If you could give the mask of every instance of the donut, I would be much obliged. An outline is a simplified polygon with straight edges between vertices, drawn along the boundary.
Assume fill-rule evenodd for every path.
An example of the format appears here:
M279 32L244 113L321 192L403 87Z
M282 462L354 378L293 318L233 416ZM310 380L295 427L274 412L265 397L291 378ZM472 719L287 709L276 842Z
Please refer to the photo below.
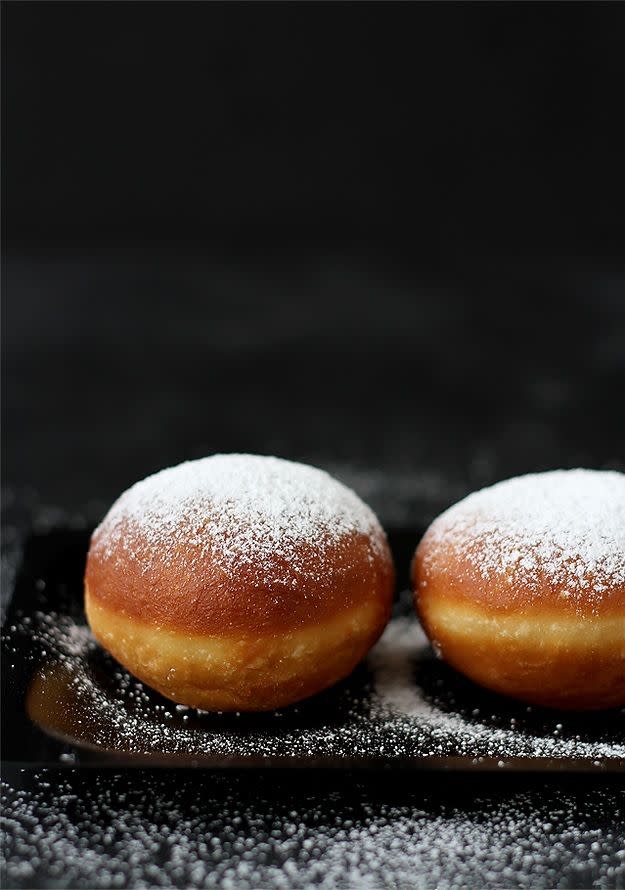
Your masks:
M215 455L166 469L135 484L118 499L93 534L87 558L84 584L86 617L94 636L113 657L143 682L179 704L215 711L264 711L286 706L319 692L349 675L380 635L389 618L394 588L394 567L386 536L374 513L351 490L320 469L272 457L234 454Z
M586 710L625 705L625 475L619 472L576 469L552 471L512 478L472 494L446 511L431 524L416 551L411 574L417 613L436 653L461 673L487 688L539 706Z

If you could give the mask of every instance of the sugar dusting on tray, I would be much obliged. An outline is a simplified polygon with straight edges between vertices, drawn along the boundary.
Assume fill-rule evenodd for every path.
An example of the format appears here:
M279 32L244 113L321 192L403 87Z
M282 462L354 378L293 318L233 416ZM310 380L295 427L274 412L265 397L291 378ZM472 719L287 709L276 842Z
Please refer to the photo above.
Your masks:
M402 779L401 793L387 776L381 785L352 775L346 784L336 774L324 782L304 775L286 780L273 773L254 777L206 772L141 771L80 774L44 771L33 777L27 789L2 784L5 886L54 886L92 888L137 887L223 888L227 890L280 890L390 887L407 890L525 887L622 887L625 876L622 790L604 787L497 789L481 784L469 795L455 795L452 778L434 791Z
M531 598L540 592L537 580L541 576L560 588L575 603L599 604L610 596L610 592L625 585L625 474L614 471L599 471L576 469L526 475L507 480L472 494L442 514L430 528L431 559L442 553L453 551L467 556L485 580L500 575L507 575L524 598Z
M424 691L415 680L415 664L427 658L427 643L422 633L410 618L396 618L390 624L386 632L370 655L376 680L377 708L381 714L386 711L411 735L418 734L420 730L427 734L434 749L440 749L441 753L451 753L450 746L463 756L501 758L502 767L508 758L625 758L625 732L622 743L615 742L605 743L584 741L574 735L567 737L565 729L567 718L563 711L555 718L552 734L537 734L531 731L521 730L519 717L511 716L509 725L504 728L480 719L471 719L463 712L444 709L424 695ZM533 710L520 703L512 703L518 714ZM475 708L470 716L478 718L479 712ZM502 701L498 697L490 700Z
M380 758L391 763L413 758L468 757L476 764L493 759L503 768L511 758L574 758L601 767L605 760L625 760L625 743L579 736L569 717L557 713L544 731L523 725L526 706L514 704L507 724L427 691L418 680L420 669L443 669L432 658L415 618L394 618L357 677L325 695L272 715L212 715L180 707L154 694L115 663L98 648L88 629L65 616L41 613L14 630L31 636L33 657L48 659L35 675L30 696L31 717L52 698L67 724L60 728L64 734L96 748L142 755L181 755L185 758L244 759L281 758L358 761ZM493 710L501 699L489 699Z

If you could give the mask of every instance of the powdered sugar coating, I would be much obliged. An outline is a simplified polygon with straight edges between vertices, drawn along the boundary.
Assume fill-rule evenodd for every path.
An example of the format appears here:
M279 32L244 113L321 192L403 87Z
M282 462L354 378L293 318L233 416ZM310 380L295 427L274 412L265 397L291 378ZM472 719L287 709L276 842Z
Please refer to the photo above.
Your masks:
M241 565L254 568L257 585L273 584L294 576L304 579L325 577L328 568L323 556L346 536L361 534L369 539L370 559L385 549L385 535L375 515L352 491L320 469L272 457L238 454L218 454L163 470L137 483L120 497L94 535L107 558L125 558L136 533L154 558L164 562L181 545L188 544L194 559L216 554L223 572L233 579ZM302 558L302 543L315 547L315 560Z
M530 601L541 596L546 584L558 589L559 595L573 604L588 603L596 607L625 586L625 473L576 469L532 474L510 479L472 494L442 514L429 529L423 557L425 569L445 553L466 561L485 581L500 578Z

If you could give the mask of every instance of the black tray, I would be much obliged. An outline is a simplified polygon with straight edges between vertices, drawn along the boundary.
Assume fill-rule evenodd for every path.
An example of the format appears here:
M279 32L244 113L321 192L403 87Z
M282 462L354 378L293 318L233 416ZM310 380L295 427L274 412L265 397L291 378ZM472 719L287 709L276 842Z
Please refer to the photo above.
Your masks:
M180 708L140 684L94 643L86 630L82 602L82 577L89 536L85 531L60 530L29 538L3 629L2 660L4 714L2 743L4 760L25 765L268 767L403 768L476 771L625 772L625 710L577 714L534 708L484 691L435 659L418 627L408 594L399 592L388 630L365 662L345 682L307 701L272 714L254 715L211 714ZM419 532L398 530L388 534L399 567L408 566Z

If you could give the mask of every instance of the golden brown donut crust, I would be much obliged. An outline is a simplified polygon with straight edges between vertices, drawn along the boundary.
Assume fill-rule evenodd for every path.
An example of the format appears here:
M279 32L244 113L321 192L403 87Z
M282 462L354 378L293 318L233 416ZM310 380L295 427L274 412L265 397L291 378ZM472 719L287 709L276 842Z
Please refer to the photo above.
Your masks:
M118 499L92 537L85 573L85 607L93 635L130 671L166 696L182 704L216 710L266 710L289 704L323 689L349 674L379 637L389 618L394 588L394 566L386 537L374 514L355 494L320 470L271 458L243 455L218 455L170 469L140 482Z
M472 590L464 577L460 592L451 573L436 575L423 569L424 542L418 549L413 565L412 577L416 609L422 625L437 654L458 670L486 688L538 705L567 709L597 709L625 705L625 614L616 608L600 615L588 614L582 621L576 613L542 604L520 608L503 595L503 607L498 598L500 587L492 584L485 595L483 578Z
M416 550L411 575L417 614L436 652L458 670L485 687L538 705L576 709L595 709L625 705L625 584L623 580L623 552L618 549L622 524L623 475L569 471L580 475L567 477L556 473L554 482L572 492L576 480L592 494L595 484L607 503L611 491L614 498L608 508L600 501L600 510L609 510L604 530L575 516L563 520L559 540L557 509L552 543L548 525L541 541L516 537L524 519L514 517L515 502L506 503L507 488L485 490L453 507L432 524ZM579 526L587 538L580 540L579 553L589 552L594 559L583 560L576 549L574 533ZM527 477L530 488L546 486L549 493L552 481ZM502 516L501 529L488 511L491 507ZM522 507L526 501L512 490ZM538 520L530 514L530 530ZM563 540L569 549L556 546Z
M371 540L363 534L353 534L325 544L324 563L332 569L319 578L302 577L287 560L281 560L279 579L259 587L256 567L242 563L233 579L225 572L218 553L207 551L205 541L174 543L167 549L155 552L153 546L141 536L141 531L128 524L123 533L128 545L123 557L107 548L108 527L106 520L93 535L86 566L85 583L93 597L109 608L139 620L192 634L219 634L240 631L255 633L274 633L299 626L319 623L338 613L381 601L389 608L394 586L394 570L388 542L381 534L379 541L380 554L372 555ZM317 562L319 542L301 542L297 548L298 563Z
M593 595L593 576L589 577L588 595L568 596L564 594L563 586L538 564L532 571L532 587L539 595L529 595L525 576L515 572L513 567L486 576L481 572L479 559L473 558L485 544L478 538L467 542L460 548L445 548L436 540L436 530L434 524L426 533L417 550L412 567L413 588L421 599L433 597L450 602L451 607L457 605L479 605L486 611L521 615L529 611L532 615L551 614L576 616L580 618L590 615L610 617L625 615L625 584L613 583L600 598Z
M298 701L323 690L349 675L380 635L388 620L388 611L382 601L345 609L319 622L305 624L286 633L252 632L228 634L189 633L144 622L107 606L92 596L87 588L85 602L88 619L95 636L108 651L142 681L174 701L206 710L235 711L259 711L272 710Z

